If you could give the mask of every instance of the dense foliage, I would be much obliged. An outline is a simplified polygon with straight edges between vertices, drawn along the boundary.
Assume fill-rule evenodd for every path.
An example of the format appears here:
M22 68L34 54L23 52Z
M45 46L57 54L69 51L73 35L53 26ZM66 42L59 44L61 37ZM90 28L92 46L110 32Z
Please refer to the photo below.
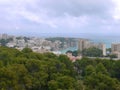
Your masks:
M20 51L13 49L5 47L0 47L0 90L120 90L120 81L119 83L120 77L120 61L106 60L94 59L94 60L86 58L84 58L73 63L64 55L57 56L51 53L47 53L41 54L32 52L30 49L26 48L24 50Z
M70 53L74 56L78 56L78 51L73 51L69 50L65 53L68 54L66 53Z
M14 39L11 38L7 39L0 39L0 43L2 46L6 46L7 43L13 40Z
M99 49L94 47L90 47L92 48L84 49L82 52L83 57L84 56L95 57L101 57L102 55L102 50Z

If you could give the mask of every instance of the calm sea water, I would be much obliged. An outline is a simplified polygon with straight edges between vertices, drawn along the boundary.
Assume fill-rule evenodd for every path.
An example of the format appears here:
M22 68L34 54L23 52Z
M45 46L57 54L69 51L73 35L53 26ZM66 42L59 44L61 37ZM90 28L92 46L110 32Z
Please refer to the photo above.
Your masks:
M91 40L93 42L98 43L102 43L106 44L107 49L108 48L111 48L111 44L114 43L120 43L120 35L103 35L95 34L97 35L93 34L78 34L74 35L74 34L70 36L72 36L78 38L85 38ZM62 50L62 53L64 53L69 50L72 50L73 51L77 49L77 47L71 47L65 50Z
M112 43L120 42L120 34L119 33L117 34L112 33L110 34L94 33L44 33L40 34L36 34L36 36L41 37L66 37L79 38L83 38L88 39L96 43L105 43L107 48L110 48ZM76 47L71 47L65 50L70 50L68 49L72 50L76 49Z
M107 48L110 48L112 43L120 43L120 37L104 37L106 38L102 37L100 38L92 38L91 40L94 42L99 43L100 42L105 43Z
M73 33L66 33L68 34L62 33L56 33L54 34L47 34L47 37L69 37L78 38L82 38L89 39L94 42L100 42L105 43L107 47L111 47L111 43L120 42L120 34L119 33L117 34L100 34L98 33L94 34L96 33L91 34L87 33L75 33L77 34ZM43 34L41 35L46 36L46 34Z
M111 43L120 42L120 40L118 39L112 39L108 38L104 39L100 38L101 39L95 38L90 39L92 42L99 43L101 42L106 44L106 48L111 48ZM73 51L77 50L77 47L69 47L69 48L62 50L61 51L62 54L64 54L69 50Z
M110 48L112 43L117 43L115 42L119 43L118 42L120 43L120 34L118 33L119 34L115 34L113 33L109 34L109 31L108 34L103 34L105 33L101 34L103 33L43 33L39 34L39 33L34 35L33 33L29 34L25 34L29 36L29 35L32 36L30 35L35 36L47 38L45 37L49 38L47 37L65 37L70 38L68 37L77 38L83 38L91 40L92 42L99 43L105 43L107 48ZM64 53L69 50L72 50L73 51L77 49L77 47L71 47L69 48L68 48L64 50L60 51L63 53Z

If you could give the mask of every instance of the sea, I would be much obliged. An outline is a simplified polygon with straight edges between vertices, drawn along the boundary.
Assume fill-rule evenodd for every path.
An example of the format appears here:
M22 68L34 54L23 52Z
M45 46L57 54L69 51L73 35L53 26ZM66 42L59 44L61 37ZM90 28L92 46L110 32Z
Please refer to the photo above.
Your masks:
M110 48L112 43L120 43L120 34L119 33L117 34L111 33L113 34L109 34L99 33L101 34L97 33L49 33L45 34L47 33L41 33L43 34L38 34L39 37L65 37L70 38L68 37L75 38L82 38L91 40L92 42L99 43L105 43L107 48Z
M59 37L74 38L81 38L88 39L93 42L98 43L102 43L106 44L107 49L108 48L111 48L111 44L114 43L120 43L120 33L117 34L113 32L114 33L111 33L107 32L109 33L104 34L106 33L43 33L39 34L39 33L34 36L40 37L44 37L44 38L48 37L46 38L51 37ZM71 51L77 50L77 47L70 47L66 49L61 51L63 53L64 53L68 50L73 50ZM25 35L30 35L30 36L33 34L27 34Z
M92 42L97 43L102 43L106 44L106 48L111 48L111 44L114 43L120 43L120 35L115 35L117 34L112 35L106 34L71 34L73 35L69 35L67 36L66 34L66 37L70 37L79 38L83 38L88 39ZM68 48L60 51L63 53L64 53L69 50L73 51L77 50L77 47L70 47ZM61 36L62 36L62 35L61 34ZM64 35L63 36L64 38Z
M33 33L35 34L31 33L27 33L23 35L28 36L36 36L34 37L38 36L36 37L43 37L41 38L45 37L44 38L48 37L46 38L51 37L65 37L70 38L68 37L75 38L81 38L88 39L92 41L97 43L101 43L101 42L106 44L107 48L110 48L111 47L111 43L116 43L120 42L120 33L113 33L115 32L111 33L108 32L107 34L103 33Z
M109 39L109 38L104 39L100 38L101 39L96 38L92 38L92 39L89 38L92 42L97 43L102 43L106 44L106 48L111 48L111 44L114 43L120 43L120 40L118 39L114 39L116 38L112 39L113 38ZM64 54L68 51L70 51L68 50L74 51L78 49L77 47L70 47L66 49L59 51L63 54Z

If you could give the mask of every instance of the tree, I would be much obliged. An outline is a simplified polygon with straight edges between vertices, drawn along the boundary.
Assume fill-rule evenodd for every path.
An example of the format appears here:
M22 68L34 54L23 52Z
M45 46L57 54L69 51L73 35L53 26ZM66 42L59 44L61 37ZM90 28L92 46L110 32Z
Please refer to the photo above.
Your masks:
M16 50L16 49L4 47L0 47L0 90L120 90L120 61L107 60L97 59L83 58L80 60L75 61L74 63L70 61L68 57L65 55L61 55L57 56L51 53L45 53L41 54L39 53L35 53L28 49L21 51Z
M74 56L78 56L78 51L73 51L72 55Z
M98 49L99 48L91 47L93 48L84 49L82 52L83 56L96 57L101 57L102 55L102 50Z
M33 50L29 48L25 48L21 51L24 53L31 53L32 51Z
M107 69L106 69L102 63L99 63L96 67L96 72L99 73L105 74L108 75Z
M109 55L109 56L112 61L113 58L117 58L117 55L116 54L113 54Z
M87 73L85 77L85 80L86 90L118 90L119 86L120 88L118 80L115 79L110 77L108 74L106 68L102 65L104 64L99 63L95 68L95 72L92 66L87 67L86 69L87 71L86 70Z
M88 65L85 70L85 74L86 76L91 75L94 71L95 73L95 68L91 65Z
M55 90L59 89L58 82L54 80L50 80L52 81L49 81L48 85L49 89L50 90Z
M67 90L74 89L75 79L71 77L67 76L61 76L63 77L59 77L57 78L58 84L60 89L65 90Z
M113 77L114 77L120 80L120 60L116 61L113 65L113 67L112 70L113 68L112 73Z

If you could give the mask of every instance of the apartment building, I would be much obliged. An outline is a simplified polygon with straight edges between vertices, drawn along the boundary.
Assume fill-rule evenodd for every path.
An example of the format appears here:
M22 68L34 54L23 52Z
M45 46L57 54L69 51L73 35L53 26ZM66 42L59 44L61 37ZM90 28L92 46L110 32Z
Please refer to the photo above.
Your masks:
M82 52L84 49L89 49L87 48L95 47L102 50L103 52L103 56L106 56L106 45L103 43L94 43L87 39L79 39L78 42L78 51Z
M112 43L111 46L112 54L116 54L119 59L120 57L120 43Z
M90 46L90 41L87 39L79 39L78 42L78 49L80 52L84 50L85 49L89 48Z

